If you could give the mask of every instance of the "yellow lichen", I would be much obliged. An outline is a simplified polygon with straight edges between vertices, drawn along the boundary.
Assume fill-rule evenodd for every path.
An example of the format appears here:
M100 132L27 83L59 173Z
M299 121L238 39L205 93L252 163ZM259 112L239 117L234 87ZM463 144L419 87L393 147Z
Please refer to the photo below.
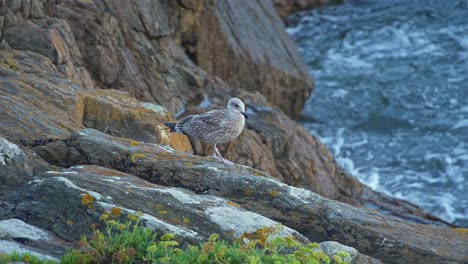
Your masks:
M112 217L117 218L121 216L122 214L122 208L114 207L111 208L111 213L110 213Z
M468 234L468 228L451 228L452 231L457 232L464 234Z
M131 158L132 162L134 163L138 160L140 160L144 158L146 156L143 154L133 154Z
M272 197L276 197L281 193L279 191L273 190L270 192L270 194Z
M183 222L186 223L190 223L190 219L189 219L185 217L183 217Z
M87 205L89 205L93 203L94 199L92 196L86 193L86 195L85 193L82 197L82 204Z
M232 201L227 201L226 204L227 204L234 207L240 208L241 206L238 204Z
M190 167L194 165L191 163L184 163L185 166Z
M262 176L262 175L259 171L255 170L253 174L255 176Z
M5 63L11 68L9 69L15 70L19 68L18 65L17 61L11 58L7 58L5 61Z
M249 188L245 190L244 193L246 196L252 196L250 195L254 194L255 191L253 189Z
M73 221L69 219L69 220L66 221L67 225L71 225L75 223Z
M141 144L142 143L137 141L133 141L129 144L133 147L137 146Z
M162 215L167 214L167 211L165 210L160 210L156 212L159 214L164 214Z
M266 242L270 236L278 232L280 228L276 227L265 227L257 230L251 233L243 233L241 237L240 236L238 240L241 242L244 242L246 238L246 240L250 241L254 240L258 240L260 245L263 247L265 246Z

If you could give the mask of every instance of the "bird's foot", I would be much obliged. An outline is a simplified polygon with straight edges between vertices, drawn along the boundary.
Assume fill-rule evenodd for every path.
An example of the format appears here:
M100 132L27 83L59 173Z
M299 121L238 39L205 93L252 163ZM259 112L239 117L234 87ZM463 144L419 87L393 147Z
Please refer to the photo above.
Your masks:
M230 166L234 166L235 163L224 158L220 156L214 155L213 156L209 156L211 157L222 162L226 165Z

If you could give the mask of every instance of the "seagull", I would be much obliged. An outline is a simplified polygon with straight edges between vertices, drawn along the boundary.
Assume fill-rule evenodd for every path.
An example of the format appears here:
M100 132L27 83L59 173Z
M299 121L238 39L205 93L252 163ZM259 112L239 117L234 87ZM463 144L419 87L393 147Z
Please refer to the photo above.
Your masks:
M222 109L214 110L199 114L192 115L185 117L176 123L163 123L171 130L169 131L183 134L214 146L214 152L212 157L230 166L234 165L234 163L222 157L222 156L216 146L218 144L222 144L231 141L239 136L243 130L245 125L245 119L249 117L245 114L245 104L238 98L233 97L229 101L226 109Z

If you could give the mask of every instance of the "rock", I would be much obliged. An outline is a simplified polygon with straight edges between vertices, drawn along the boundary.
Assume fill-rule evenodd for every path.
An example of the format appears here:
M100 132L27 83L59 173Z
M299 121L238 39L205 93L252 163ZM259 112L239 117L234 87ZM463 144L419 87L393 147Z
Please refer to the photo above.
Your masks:
M362 190L362 185L354 178L341 172L331 154L317 139L309 134L304 128L288 118L285 114L258 101L247 99L247 127L239 138L225 145L220 145L219 147L224 156L241 164L259 169L288 184L312 190L328 198L342 200L349 203L360 204L358 200ZM193 143L195 154L211 155L212 147L208 145Z
M5 12L8 17L3 39L14 49L35 51L50 58L67 77L76 79L83 86L89 88L113 88L127 91L139 100L159 103L174 113L178 113L189 100L205 89L211 78L204 70L223 79L238 90L260 91L267 95L269 102L279 107L289 115L297 117L313 87L312 80L302 60L285 31L270 1L252 2L242 5L234 5L228 1L153 1L133 3L126 1L97 1L89 3L78 1L67 1L44 4L39 1L32 1L31 5L10 5L16 1L8 0L9 5ZM250 21L249 27L243 25L241 21ZM192 64L193 60L203 70ZM226 50L227 52L214 52L218 50Z
M36 175L47 170L50 166L34 153L29 150L24 150L14 144L3 138L0 138L0 195L12 191L16 188L33 179L34 175Z
M85 127L92 127L119 136L124 136L139 141L144 141L165 144L181 151L192 152L190 143L186 137L178 134L169 134L166 130L162 130L164 122L173 121L172 115L164 108L156 104L139 102L120 91L95 89L84 90L76 84L64 78L47 58L34 53L0 50L0 74L2 74L0 90L0 109L2 115L0 122L0 135L4 135L14 143L30 146L35 146L59 139L66 139L71 136L71 132Z
M0 240L0 254L13 254L11 253L25 254L27 253L35 256L39 258L39 259L55 261L55 262L59 262L59 259L50 255L46 252L42 252L39 250L35 248L26 246L22 244L17 242L11 241ZM25 264L28 262L11 262L8 264Z
M112 135L130 138L139 141L162 144L170 146L175 149L189 153L193 153L190 142L186 136L175 133L169 133L163 123L174 120L171 114L162 106L152 103L142 103L130 97L125 93L117 90L93 90L88 92L85 97L85 106L83 116L83 123L86 127L98 129ZM137 141L132 144L139 144Z
M265 95L267 99L271 104L280 108L289 116L297 117L313 88L313 83L304 63L296 49L295 45L286 33L283 24L277 15L270 1L248 1L241 4L227 0L203 1L203 7L185 8L183 4L176 12L181 18L192 18L179 21L177 31L181 44L185 46L188 54L197 65L209 73L220 77L232 86L244 90L254 92L258 91Z
M63 41L59 35L55 31L48 29L44 29L28 20L15 26L6 28L4 32L4 39L8 44L16 49L25 50L29 50L45 56L51 59L56 64L63 64L65 48L63 45ZM39 42L42 45L38 45Z
M206 158L193 156L152 144L130 145L128 140L112 137L90 129L75 133L68 143L68 153L76 152L80 154L74 157L67 155L69 164L91 164L108 167L133 174L154 183L185 188L194 192L218 196L233 201L245 209L275 220L298 231L312 241L323 241L334 240L358 249L362 253L386 262L413 263L432 262L435 258L440 262L464 262L467 256L465 246L468 242L468 236L456 230L441 226L414 224L367 209L354 207L324 198L310 191L293 187L261 175L242 166L229 167L219 162ZM49 146L35 148L40 153Z
M328 4L331 2L342 2L342 0L338 1L328 0L273 0L273 3L280 17L284 19L288 16L296 12L300 11L317 7L321 5Z
M49 232L35 226L30 225L19 219L11 218L12 219L0 220L0 253L9 254L15 251L18 253L29 253L36 256L41 259L51 260L58 262L60 257L65 254L67 246L72 246L68 243L59 239Z
M340 256L341 260L347 263L362 264L379 264L383 263L379 260L360 253L354 248L349 246L343 245L335 241L326 241L319 244L321 250L330 257L331 260L333 260L335 256ZM346 253L349 255L342 254Z
M355 260L357 256L359 253L356 249L348 246L346 246L334 241L328 241L320 243L320 249L324 252L329 256L332 257L335 255L339 254L340 252L344 252L349 254L349 257L342 257L342 260L347 262L350 263L354 260Z
M88 127L99 129L113 135L127 137L140 141L166 144L183 151L193 152L185 137L161 130L165 114L148 114L159 110L158 103L173 113L207 110L211 107L225 107L227 97L235 95L246 100L253 116L248 125L248 130L237 140L226 146L222 153L236 162L263 170L286 183L311 189L327 197L362 206L367 203L361 196L366 187L340 169L327 149L299 125L292 121L280 110L269 105L275 98L292 99L276 92L266 98L259 93L247 92L240 87L231 87L222 80L207 73L192 63L178 44L185 45L190 36L212 33L197 25L211 18L220 32L232 41L232 34L247 37L246 41L224 42L222 49L243 51L230 60L215 59L229 68L241 61L243 65L253 65L266 74L269 89L280 83L293 87L308 87L304 68L283 32L283 28L269 3L262 1L253 3L231 10L227 1L176 1L164 2L154 1L135 4L127 1L93 2L65 1L36 6L46 17L31 19L31 11L26 6L10 0L6 10L18 19L7 23L4 30L11 32L5 40L13 49L32 50L45 56L30 52L0 50L1 82L0 94L19 94L13 98L0 97L0 110L6 114L0 120L0 133L12 142L27 146L39 146L51 141L67 139L73 131ZM241 27L231 34L226 32L231 26L220 13L227 12L232 19L248 17L258 22L261 29ZM264 74L250 74L257 69L252 69L247 73L232 71L234 82L250 83L252 78L265 78ZM95 86L127 91L129 95L149 103L141 103L113 90L106 93ZM291 113L302 107L295 98L294 105L279 103ZM197 142L193 142L197 154L212 152ZM408 213L398 211L399 206L378 204L382 208L397 208L395 213L403 216ZM59 155L63 152L57 142L57 149L48 155ZM28 36L23 44L19 31ZM265 45L275 47L277 54L271 49L264 49ZM272 29L267 25L269 20L274 21ZM195 52L200 43L192 43ZM207 45L205 52L216 49ZM302 77L301 85L293 84ZM180 19L168 21L168 16ZM264 31L269 34L256 34ZM260 79L254 84L259 86Z
M4 0L1 7L2 39L0 54L0 136L7 152L2 152L0 166L1 185L0 220L16 219L53 233L60 239L75 241L81 233L90 232L89 225L96 223L99 214L108 209L105 204L98 205L95 211L82 204L79 198L86 185L79 179L67 179L71 175L106 175L106 169L84 172L75 168L65 171L55 166L67 167L75 165L94 164L133 174L153 182L189 189L201 196L208 194L223 197L249 211L235 210L236 214L259 213L271 221L277 221L296 229L308 237L322 241L335 240L387 261L464 261L459 245L466 242L459 231L441 227L414 225L361 208L355 208L324 199L308 191L291 187L272 180L269 174L288 183L313 190L330 198L361 206L369 206L414 222L437 223L413 205L374 192L341 170L325 147L287 116L296 114L311 90L311 80L269 2L257 1L240 6L227 1L106 1L54 1ZM252 117L243 136L223 148L223 154L237 162L263 169L266 173L244 166L226 167L213 159L193 156L173 149L193 153L186 137L161 131L162 122L173 120L169 113L184 114L225 106L225 100L234 94L247 101ZM153 225L166 231L182 225L168 218L168 222L152 221ZM216 209L208 215L212 224L231 213ZM122 206L124 214L136 209L119 200L106 203ZM206 147L192 141L196 153L206 153ZM306 201L289 194L290 189L306 194ZM254 21L250 27L245 27L239 19ZM228 222L228 229L235 230L237 222ZM31 148L52 165L45 162L27 148ZM448 236L455 245L448 249ZM99 133L86 127L95 128L108 134ZM108 193L118 191L108 185ZM223 54L212 54L218 50L228 51ZM20 148L20 154L13 148L10 143ZM79 188L67 188L70 182ZM51 201L63 202L52 206ZM265 96L259 92L273 92ZM224 81L211 73L219 74Z
M331 154L319 140L307 132L304 127L291 120L278 109L270 107L262 96L242 95L247 105L246 109L249 116L246 128L242 134L235 140L225 145L218 146L223 156L240 164L259 169L290 185L311 190L328 198L359 206L367 206L380 209L384 212L415 222L424 223L447 223L423 211L419 208L407 202L392 198L384 194L377 193L361 183L355 178L339 168ZM196 140L191 140L196 155L212 155L212 145L202 144ZM207 109L198 109L192 108L190 114L197 113Z
M0 73L2 77L0 81L0 111L2 115L0 122L0 134L5 136L11 141L18 144L31 145L41 144L51 139L61 139L68 138L73 130L82 129L81 123L83 111L83 95L77 85L63 78L58 72L56 68L46 57L30 52L0 50Z
M14 217L43 228L47 228L59 237L67 241L76 241L80 239L81 234L90 235L90 225L102 226L99 217L106 212L112 217L126 221L128 215L140 210L143 214L141 218L143 223L160 234L171 232L186 243L195 244L201 240L205 240L213 233L220 234L221 238L231 241L261 229L272 229L272 234L278 227L278 223L260 215L245 210L228 200L207 195L199 195L185 190L155 185L128 174L96 166L76 166L67 170L61 171L49 171L44 174L45 179L35 181L18 192L4 197L0 218L9 218ZM295 236L299 241L307 242L308 240L292 229L285 227L275 235L284 236ZM243 222L235 221L237 217L242 217ZM54 224L50 226L52 218Z

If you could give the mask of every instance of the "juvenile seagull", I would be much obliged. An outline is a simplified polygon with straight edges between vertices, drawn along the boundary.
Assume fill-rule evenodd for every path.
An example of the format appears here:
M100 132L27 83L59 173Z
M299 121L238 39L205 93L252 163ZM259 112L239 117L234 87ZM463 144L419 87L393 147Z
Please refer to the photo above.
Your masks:
M214 152L212 157L221 161L228 165L233 165L234 163L222 157L217 148L216 145L226 143L238 137L243 130L245 123L245 118L249 118L245 113L245 104L239 99L234 97L230 99L227 105L227 109L214 110L199 114L187 116L176 123L163 123L170 128L170 132L174 132L181 133L204 142L214 145Z

